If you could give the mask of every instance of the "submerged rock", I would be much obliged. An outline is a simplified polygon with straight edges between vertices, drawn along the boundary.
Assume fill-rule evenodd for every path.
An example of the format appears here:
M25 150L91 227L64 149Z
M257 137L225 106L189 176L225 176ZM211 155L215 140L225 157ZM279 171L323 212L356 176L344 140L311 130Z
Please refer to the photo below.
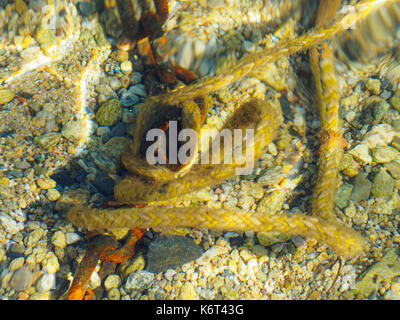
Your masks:
M15 97L15 93L12 91L7 89L4 89L0 90L0 105L3 104L5 104L9 102Z
M368 175L364 173L360 173L354 178L353 183L353 188L350 195L350 200L357 202L363 201L368 199L370 195L372 187L372 183L368 180L367 176Z
M391 279L400 275L400 259L399 252L398 248L391 248L386 250L383 257L381 261L374 264L368 269L363 273L356 283L354 291L355 293L360 295L366 297L370 296L373 292L379 288L379 283L381 282L376 281L378 277L390 283Z
M372 193L376 198L381 197L390 197L392 194L394 186L394 181L386 169L382 168L381 169L377 174L374 179L372 189Z
M193 239L180 236L167 236L157 235L154 240L150 243L147 254L147 263L146 270L156 273L165 271L168 269L172 269L196 259L203 253L201 247L196 244Z
M122 115L122 109L121 104L118 99L112 99L103 103L97 112L96 116L97 122L98 122L100 126L111 126L113 125L121 119Z

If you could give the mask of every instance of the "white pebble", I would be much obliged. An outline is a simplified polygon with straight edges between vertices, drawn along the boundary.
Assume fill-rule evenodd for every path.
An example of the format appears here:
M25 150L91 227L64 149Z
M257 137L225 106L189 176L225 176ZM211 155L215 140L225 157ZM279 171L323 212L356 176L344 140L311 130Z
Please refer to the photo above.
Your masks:
M36 286L39 292L43 292L48 291L52 289L55 289L55 274L53 273L44 273L40 279L38 281Z
M74 232L67 232L66 235L66 239L67 245L69 245L77 242L81 240L81 239L80 235Z
M89 283L89 287L92 289L94 289L98 288L101 284L101 279L98 273L94 271L91 276L90 279Z

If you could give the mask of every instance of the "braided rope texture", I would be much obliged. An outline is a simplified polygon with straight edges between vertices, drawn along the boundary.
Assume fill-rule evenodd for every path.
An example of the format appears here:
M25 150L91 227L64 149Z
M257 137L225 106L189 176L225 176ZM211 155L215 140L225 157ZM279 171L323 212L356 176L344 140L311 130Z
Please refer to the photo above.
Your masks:
M164 207L153 207L118 209L97 209L79 206L71 209L68 213L69 220L75 225L101 231L119 228L152 228L157 231L166 232L170 229L179 226L195 228L207 228L219 230L227 230L264 232L275 231L292 235L296 234L317 239L334 249L338 254L348 258L359 256L365 249L365 243L360 234L350 228L340 224L332 219L326 220L322 212L331 212L331 208L317 210L322 213L312 217L301 214L292 215L283 213L271 216L261 213L246 212L237 210L218 210L205 207L176 208ZM148 98L143 107L155 104L172 105L202 96L228 85L259 67L284 57L316 46L323 41L345 29L350 18L355 23L388 1L380 1L364 0L355 5L353 12L336 18L326 26L316 28L295 39L289 40L270 48L246 56L235 66L229 68L217 76L206 78L192 85L179 88L165 94ZM335 112L337 90L325 91L321 100L327 102L322 113L322 122L327 123L328 138L321 148L322 158L320 165L320 172L329 172L320 176L319 181L329 179L329 187L325 184L320 186L334 191L333 180L334 173L333 163L337 163L339 132ZM152 193L152 188L160 188L160 197L169 192L173 195L179 195L188 192L193 185L190 179L196 172L197 165L186 177L186 181L171 182L166 186L160 182L154 181L152 186L138 190L138 184L131 175L126 178L116 188L116 199L124 203L133 203L142 197L150 203L153 199L145 199L148 192ZM216 183L231 176L233 166L220 166L219 169L211 169L208 176L204 175L196 178L198 185L208 185ZM334 85L329 59L330 50L324 48L322 55L318 56L316 65L322 73L321 83ZM327 203L331 203L331 193L325 195L317 190L317 204L321 208ZM273 139L273 135L267 134L267 143ZM133 199L128 195L135 192Z
M340 255L349 258L360 255L365 250L365 243L361 236L350 228L335 222L328 222L318 217L313 217L301 214L278 214L270 216L262 213L233 210L212 209L205 206L183 208L165 207L126 208L116 209L99 209L84 207L74 207L68 213L68 218L75 226L82 226L90 230L104 231L119 228L126 228L133 229L137 227L144 228L151 228L156 231L167 232L171 229L178 226L198 229L205 228L216 230L221 230L243 231L252 230L256 232L278 232L290 235L299 235L312 238L326 244Z
M334 195L337 183L338 169L342 154L341 141L342 136L339 123L339 86L335 71L333 51L325 41L309 51L311 69L314 77L315 88L322 129L320 133L320 139L321 143L319 155L319 166L317 182L314 189L312 207L313 214L328 220L335 218L334 205ZM341 0L328 0L320 3L318 10L316 25L322 25L335 15L340 6Z

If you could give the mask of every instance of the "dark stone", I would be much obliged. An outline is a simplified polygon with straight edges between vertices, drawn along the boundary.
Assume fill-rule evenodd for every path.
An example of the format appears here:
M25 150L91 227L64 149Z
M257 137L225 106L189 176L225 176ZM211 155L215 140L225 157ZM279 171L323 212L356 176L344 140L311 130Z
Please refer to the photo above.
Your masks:
M229 242L231 247L239 247L245 242L246 238L246 236L242 235L244 236L233 237L229 238Z
M105 196L112 196L114 192L115 181L107 175L102 173L100 173L96 175L95 179L92 183L93 185L97 190L97 191Z
M75 162L71 162L68 168L65 168L57 172L50 177L51 178L56 181L58 185L63 186L61 187L71 186L75 183L82 183L86 180L87 173L84 169Z
M111 137L115 137L124 136L126 131L124 123L120 122L117 122L113 128L111 130Z
M149 246L146 258L146 270L155 273L163 272L169 269L173 269L198 258L202 255L203 251L200 246L197 245L192 238L180 236L166 236L157 234Z
M70 186L74 183L74 179L71 176L67 171L59 171L51 176L50 178L54 180L60 185L63 187Z

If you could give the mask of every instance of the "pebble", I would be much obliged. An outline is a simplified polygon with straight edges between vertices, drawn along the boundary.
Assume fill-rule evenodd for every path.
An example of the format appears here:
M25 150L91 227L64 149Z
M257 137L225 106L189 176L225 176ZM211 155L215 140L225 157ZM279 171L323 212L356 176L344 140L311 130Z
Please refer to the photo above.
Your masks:
M221 287L221 293L224 299L229 300L237 300L239 299L239 295L237 291L231 287L227 285L225 285Z
M371 163L372 162L372 158L369 152L369 149L367 144L363 143L357 145L348 152L348 153L352 155L356 160L361 161L367 164Z
M67 232L66 235L66 241L67 245L70 245L75 243L81 240L82 239L80 235L74 232Z
M128 91L138 96L145 97L147 97L147 93L143 84L136 84L138 85L134 85L128 88Z
M100 287L101 283L101 279L98 273L99 272L94 271L91 275L89 282L89 287L93 290Z
M133 72L130 76L130 83L133 85L140 83L141 83L142 79L142 74L138 72Z
M52 189L48 189L46 194L46 198L50 201L53 202L58 200L61 196L60 192L57 189L53 188Z
M394 148L393 148L389 146L377 146L372 150L372 154L373 160L377 163L387 163L396 160L400 160L400 152Z
M9 271L13 272L23 267L25 260L25 258L23 257L18 257L20 258L16 258L11 261L8 267Z
M196 263L200 265L206 265L210 263L210 260L217 256L227 253L227 249L224 247L214 245L216 246L213 246L204 252L201 256L201 257L196 260Z
M134 105L138 103L140 100L138 96L133 92L128 89L128 90L122 92L120 99L121 104L125 107L129 107Z
M385 168L381 168L379 172L376 175L373 181L372 192L372 194L376 197L389 197L392 195L394 186L394 181Z
M84 138L86 133L86 129L85 122L82 120L72 120L67 122L61 132L61 135L67 139L74 143L78 143Z
M15 271L11 279L10 285L14 290L19 291L23 291L29 288L31 284L32 278L32 272L28 269L24 267L22 267Z
M372 187L372 183L368 180L367 175L366 173L360 173L354 178L353 183L353 189L350 195L350 200L354 201L355 202L359 202L364 200L368 200L369 197L371 193Z
M103 141L108 141L111 136L111 129L109 127L103 126L99 126L96 131L96 134L101 137L102 137Z
M15 97L15 93L13 91L6 89L1 89L0 92L0 105L5 104L11 101Z
M11 217L7 214L2 212L0 212L0 225L4 228L6 232L12 235L16 234L17 233L22 229L23 229L23 225L22 223L18 223Z
M39 292L45 292L55 288L56 278L54 273L44 273L38 281L36 285L36 287Z
M41 135L37 137L35 137L34 142L37 145L45 149L50 150L56 146L59 142L61 138L61 134L57 132L50 132Z
M110 87L115 91L117 91L120 87L121 89L122 84L120 80L118 78L114 77L112 77L111 79L110 77L109 83Z
M108 291L114 288L118 288L119 287L121 283L121 279L119 275L115 274L111 274L105 279L104 284L104 288Z
M56 256L53 252L48 252L46 255L45 259L42 262L43 271L49 273L55 273L59 271L60 270L60 266L58 260Z
M133 69L132 62L128 60L124 61L123 61L120 66L121 70L124 74L129 75L131 74ZM138 74L137 72L136 74ZM132 77L131 78L132 80Z
M370 132L369 132L365 135L362 142L367 144L370 149L374 148L378 145L389 145L393 139L393 137L399 134L394 130L394 128L388 124L378 124L373 127Z
M123 62L129 59L129 52L127 51L122 50L118 50L112 53L112 57L117 61L119 62Z
M351 194L353 189L353 185L349 184L344 184L336 190L334 199L336 206L340 208L341 209L345 209L343 208L347 207L350 197Z
M121 119L122 115L122 109L121 104L118 99L112 99L103 103L99 109L96 114L96 119L100 126L111 126Z
M125 289L128 290L133 290L142 291L148 288L151 284L154 278L154 274L150 272L146 271L136 271L138 272L131 273L128 278L125 285Z
M375 79L371 78L369 79L368 79L365 85L367 89L373 93L373 94L378 95L381 91L381 82L379 79Z
M37 183L40 188L43 189L47 190L48 189L55 188L56 186L56 181L50 178L42 177L37 179Z
M44 230L42 228L38 228L30 232L24 240L27 247L34 247L44 234Z
M395 292L392 290L388 290L385 294L383 298L385 300L400 300L400 295Z
M23 244L19 243L12 243L10 247L10 252L16 256L22 256L24 255L25 247ZM1 249L0 251L0 258L1 256ZM0 261L1 263L1 258Z
M178 298L180 300L193 300L197 298L197 294L195 290L195 288L191 282L185 282L181 288L180 289L179 295Z
M57 247L64 248L67 246L67 242L65 233L62 231L56 231L53 235L51 241L52 244Z
M111 300L120 300L120 291L116 288L112 288L112 289L108 291L107 297Z
M289 237L286 235L274 232L258 232L257 235L257 239L260 244L265 247L268 247L278 242L285 241L286 241L291 237Z
M377 124L381 122L382 120L387 114L390 107L389 103L383 100L381 100L374 103L373 104L373 113L374 117L373 124Z
M196 244L192 238L177 236L167 236L157 235L149 246L146 258L147 263L146 270L156 273L165 271L172 268L172 269L198 258L202 253L201 247Z
M66 191L65 191L57 201L55 206L55 210L58 211L65 211L69 209L70 207L80 205L86 204L89 196L89 192L87 190L83 189L78 189L72 190L74 189Z

